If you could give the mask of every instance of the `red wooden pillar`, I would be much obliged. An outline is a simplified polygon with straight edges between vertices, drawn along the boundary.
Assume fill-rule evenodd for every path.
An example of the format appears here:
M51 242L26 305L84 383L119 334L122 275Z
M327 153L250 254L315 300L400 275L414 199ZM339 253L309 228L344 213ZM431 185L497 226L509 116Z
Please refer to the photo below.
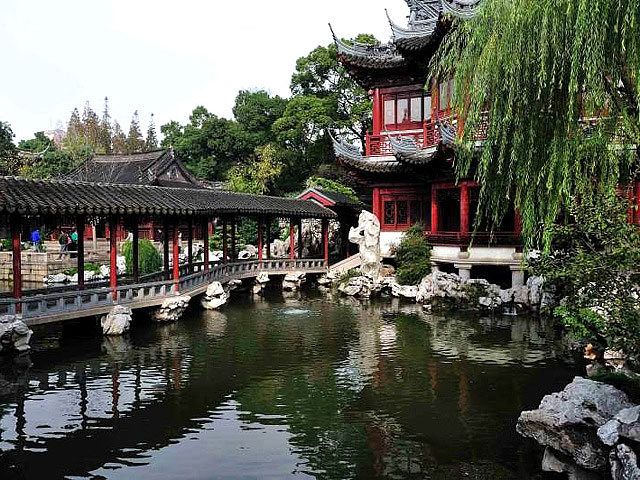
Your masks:
M232 261L236 261L237 257L236 244L236 218L234 215L231 220L231 259Z
M209 274L209 230L211 225L207 218L205 217L202 222L202 229L204 249L203 255L204 271Z
M227 234L228 236L227 227L227 222L226 218L223 218L222 223L223 223L222 227L223 247L223 262L226 263L227 261L228 255Z
M290 252L290 258L292 261L295 257L295 221L292 217L290 220Z
M167 281L169 277L169 226L168 218L164 216L163 221L163 261L164 277Z
M188 239L187 248L188 266L188 270L189 274L193 274L193 263L192 259L193 255L193 218L189 216L188 221Z
M372 194L372 204L373 213L378 219L382 224L383 220L383 216L381 211L380 192L380 187L374 187Z
M179 272L179 252L180 254L179 245L179 232L178 219L176 218L174 222L172 233L173 263L173 278L175 282L176 291L179 291L179 283L178 283L180 275Z
M522 219L520 213L516 210L514 214L514 232L515 236L520 237L522 232Z
M139 283L139 217L135 215L132 219L132 271L134 283ZM153 223L152 225L151 231L153 231Z
M438 234L438 217L437 194L437 190L434 185L432 185L431 194L431 234Z
M258 260L262 260L263 258L263 238L264 220L261 216L258 220Z
M20 239L20 232L21 222L19 216L11 216L11 230L12 245L13 265L13 296L16 300L21 298L22 290L21 262ZM16 313L21 313L22 307L22 303L16 303Z
M328 220L326 219L322 219L322 232L323 246L324 258L325 262L328 262L329 258L329 245L328 224Z
M117 233L119 220L115 217L111 217L109 221L110 247L110 286L112 293L112 297L113 301L117 301L117 242Z
M382 97L381 97L379 88L375 88L373 91L373 120L372 118L373 134L375 135L379 135L382 127L383 111Z
M271 257L271 221L272 221L271 217L266 217L266 259L270 259Z
M297 228L298 246L298 250L297 254L299 259L302 259L303 255L303 246L302 225L302 220L300 217L297 222Z
M640 225L640 182L636 181L634 185L634 199L633 203L634 209L634 225Z
M469 207L469 191L467 183L462 183L460 189L460 231L462 235L468 234L470 230Z
M84 251L85 229L85 219L84 215L78 215L76 219L76 227L78 236L77 243L77 264L78 284L78 288L82 290L85 286L84 275Z

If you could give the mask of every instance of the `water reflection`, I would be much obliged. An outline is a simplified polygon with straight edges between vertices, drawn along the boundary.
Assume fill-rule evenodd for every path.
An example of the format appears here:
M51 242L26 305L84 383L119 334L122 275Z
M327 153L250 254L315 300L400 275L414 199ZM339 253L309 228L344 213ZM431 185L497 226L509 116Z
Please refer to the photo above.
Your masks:
M350 478L532 478L539 467L538 450L515 435L514 423L520 410L536 405L544 394L562 387L576 373L559 358L554 328L541 320L429 316L414 305L397 301L354 303L351 299L318 297L297 292L286 296L238 297L221 312L197 311L173 325L135 324L129 337L104 339L95 333L62 328L39 336L28 366L3 363L0 369L0 478L57 478L66 477L125 478Z

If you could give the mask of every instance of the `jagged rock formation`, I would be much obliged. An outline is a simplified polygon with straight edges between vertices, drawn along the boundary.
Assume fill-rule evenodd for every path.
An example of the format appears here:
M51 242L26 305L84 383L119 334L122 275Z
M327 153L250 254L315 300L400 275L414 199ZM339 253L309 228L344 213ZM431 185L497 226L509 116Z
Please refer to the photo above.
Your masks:
M157 322L174 322L180 319L187 307L191 299L191 297L187 295L172 297L166 299L158 310L153 314L152 319Z
M220 282L214 281L209 285L203 298L201 302L202 306L206 309L211 310L219 309L223 305L227 303L229 296L225 290Z
M306 273L298 271L289 273L284 277L282 284L282 289L285 291L296 291L301 288L302 284L306 282Z
M562 392L553 393L544 397L538 409L521 413L516 429L521 435L535 439L539 443L569 457L580 467L592 471L603 472L609 469L609 447L603 442L602 437L608 440L613 438L611 427L605 427L607 434L599 435L599 429L613 419L623 410L632 407L626 394L609 385L580 377L576 377ZM632 418L633 414L624 413L621 417L627 419Z
M358 226L350 229L348 237L350 242L358 244L361 261L360 271L374 282L378 282L381 274L380 228L380 223L377 217L371 213L363 210L359 215Z
M101 325L104 335L122 335L129 331L132 318L132 310L127 307L119 305L115 305L109 313L101 318Z
M18 316L9 314L0 316L0 353L23 352L30 350L29 342L33 332Z

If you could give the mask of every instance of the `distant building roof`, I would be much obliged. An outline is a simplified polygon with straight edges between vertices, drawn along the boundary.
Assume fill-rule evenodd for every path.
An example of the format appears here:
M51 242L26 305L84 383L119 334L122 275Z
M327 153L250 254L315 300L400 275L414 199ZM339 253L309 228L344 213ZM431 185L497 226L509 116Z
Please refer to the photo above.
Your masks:
M299 199L312 200L317 201L326 207L331 207L335 206L340 207L351 207L358 208L362 206L361 202L352 199L341 193L316 187L312 187L306 189L295 198Z
M89 182L148 185L175 187L206 188L219 188L219 185L197 179L191 174L180 160L174 153L173 149L163 149L149 152L122 155L118 154L100 155L94 154L66 177L68 179Z

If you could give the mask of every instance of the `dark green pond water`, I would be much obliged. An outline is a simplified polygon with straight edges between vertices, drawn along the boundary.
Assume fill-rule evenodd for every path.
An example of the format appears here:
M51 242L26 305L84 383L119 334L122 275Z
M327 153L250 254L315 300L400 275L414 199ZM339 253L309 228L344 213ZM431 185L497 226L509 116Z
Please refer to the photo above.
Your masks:
M117 479L270 479L297 478L342 479L538 479L542 450L517 435L514 428L520 410L536 407L544 394L563 388L578 371L562 359L562 350L553 327L537 319L426 316L416 306L389 300L367 304L306 293L287 299L275 293L262 300L238 295L222 312L203 312L196 307L175 325L157 325L138 320L128 338L104 339L90 324L37 329L29 366L5 361L0 364L0 479L110 478Z

